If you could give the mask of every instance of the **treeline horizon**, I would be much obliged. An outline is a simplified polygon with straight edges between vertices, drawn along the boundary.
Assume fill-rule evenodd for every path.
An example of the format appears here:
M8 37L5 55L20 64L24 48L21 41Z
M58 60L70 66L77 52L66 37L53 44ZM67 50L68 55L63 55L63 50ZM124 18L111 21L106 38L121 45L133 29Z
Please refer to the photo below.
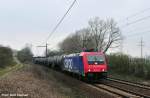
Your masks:
M13 66L16 65L16 60L15 62L14 58L17 57L19 61L24 63L27 62L31 62L32 60L33 54L30 48L26 46L20 50L19 51L11 49L9 46L4 46L0 45L0 68L5 68L9 66Z
M13 50L9 47L4 46L0 45L0 68L4 68L8 66L14 65L15 63L14 59L13 58Z

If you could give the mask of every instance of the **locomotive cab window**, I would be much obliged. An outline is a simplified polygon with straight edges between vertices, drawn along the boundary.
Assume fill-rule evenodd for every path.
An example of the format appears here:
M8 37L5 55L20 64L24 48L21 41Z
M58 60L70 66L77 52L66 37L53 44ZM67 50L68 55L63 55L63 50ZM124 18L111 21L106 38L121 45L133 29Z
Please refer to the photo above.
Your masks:
M99 65L104 64L104 59L105 61L104 56L100 55L89 55L87 56L88 62L88 64L91 65Z

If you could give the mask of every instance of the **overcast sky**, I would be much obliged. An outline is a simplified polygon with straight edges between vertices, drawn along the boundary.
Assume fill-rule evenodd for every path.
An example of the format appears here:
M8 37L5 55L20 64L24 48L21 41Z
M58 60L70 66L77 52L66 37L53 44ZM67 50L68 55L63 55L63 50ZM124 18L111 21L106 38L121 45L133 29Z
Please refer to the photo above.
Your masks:
M49 49L54 48L53 49L57 48L57 43L64 39L68 35L88 25L88 19L98 16L102 19L110 18L114 18L120 27L122 32L125 37L123 43L123 51L128 54L136 56L140 56L140 48L138 45L142 36L144 42L143 53L145 55L150 55L150 38L149 40L150 34L150 18L146 18L146 19L133 24L127 26L126 24L145 17L150 16L150 0L77 0L77 1L73 8L64 20L63 22L53 35L48 42L50 43ZM69 7L73 0L0 0L0 44L5 46L9 46L14 49L20 49L24 47L27 42L33 45L33 49L35 53L42 53L41 49L35 49L35 46L39 45L44 42L48 35ZM135 33L139 33L136 36ZM133 34L134 36L130 36ZM132 15L137 14L134 16Z

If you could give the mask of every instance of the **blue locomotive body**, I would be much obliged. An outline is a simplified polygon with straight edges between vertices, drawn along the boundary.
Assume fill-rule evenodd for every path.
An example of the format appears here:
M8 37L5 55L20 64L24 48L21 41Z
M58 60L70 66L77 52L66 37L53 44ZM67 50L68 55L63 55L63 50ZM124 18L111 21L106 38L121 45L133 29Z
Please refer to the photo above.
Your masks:
M84 70L84 67L82 57L77 55L78 56L68 56L64 57L64 62L62 71L63 70L68 71L68 72L72 72L77 74L81 74L79 75L83 74Z

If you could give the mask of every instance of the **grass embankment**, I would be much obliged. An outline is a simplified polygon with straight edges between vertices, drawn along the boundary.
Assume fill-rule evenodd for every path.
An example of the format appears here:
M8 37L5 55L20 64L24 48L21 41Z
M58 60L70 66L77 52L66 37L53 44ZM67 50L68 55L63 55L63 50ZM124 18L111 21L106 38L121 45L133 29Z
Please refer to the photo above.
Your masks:
M0 77L9 73L16 70L21 69L19 68L23 67L23 64L22 64L17 61L16 60L14 65L5 66L7 67L3 68L0 68Z

